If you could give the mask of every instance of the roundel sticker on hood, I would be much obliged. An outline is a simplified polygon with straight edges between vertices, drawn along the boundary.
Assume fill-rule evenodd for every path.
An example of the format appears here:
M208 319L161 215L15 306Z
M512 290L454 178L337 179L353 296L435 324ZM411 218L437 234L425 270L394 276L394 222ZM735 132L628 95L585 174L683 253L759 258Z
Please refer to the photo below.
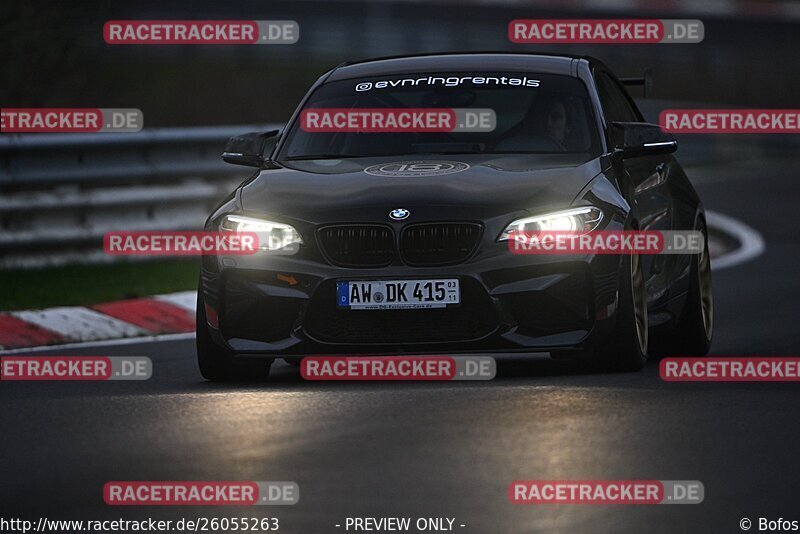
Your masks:
M416 161L406 161L378 164L364 169L365 173L376 176L405 177L412 177L435 176L450 174L460 172L470 168L469 164L460 162L448 161L418 160Z

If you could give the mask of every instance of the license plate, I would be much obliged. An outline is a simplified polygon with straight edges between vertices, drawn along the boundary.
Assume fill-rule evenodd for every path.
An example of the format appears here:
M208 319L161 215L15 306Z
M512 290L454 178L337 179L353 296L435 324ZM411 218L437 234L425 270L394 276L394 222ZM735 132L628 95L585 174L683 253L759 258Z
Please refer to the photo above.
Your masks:
M354 310L416 309L443 308L447 306L460 303L460 288L458 279L438 279L434 280L344 281L337 281L337 306Z

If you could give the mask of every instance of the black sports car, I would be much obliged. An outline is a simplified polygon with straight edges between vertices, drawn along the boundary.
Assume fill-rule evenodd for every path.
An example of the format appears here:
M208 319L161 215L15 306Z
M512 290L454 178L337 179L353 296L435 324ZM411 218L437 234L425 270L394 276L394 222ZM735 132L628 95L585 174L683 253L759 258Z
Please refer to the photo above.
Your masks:
M329 71L315 83L283 130L232 137L222 157L228 162L258 167L208 218L206 231L258 231L261 250L252 256L203 256L197 311L197 345L200 370L206 379L219 380L266 371L276 356L291 360L303 355L549 352L556 357L585 356L612 370L641 369L650 350L705 355L712 337L711 277L708 252L688 255L521 255L510 252L507 241L514 230L558 228L582 232L605 230L699 230L706 236L705 212L695 191L672 153L677 146L673 138L645 120L622 84L601 62L589 57L523 54L452 54L393 58L341 65ZM309 131L300 124L303 110L321 109L438 108L493 110L496 122L491 131L431 131L419 132Z

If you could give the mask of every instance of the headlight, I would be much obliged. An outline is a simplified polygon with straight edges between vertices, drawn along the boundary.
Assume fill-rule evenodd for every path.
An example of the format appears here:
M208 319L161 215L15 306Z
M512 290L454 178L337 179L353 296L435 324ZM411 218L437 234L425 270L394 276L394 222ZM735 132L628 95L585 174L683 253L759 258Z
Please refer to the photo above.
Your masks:
M283 254L295 254L303 242L299 233L291 226L286 224L237 215L226 215L222 220L220 227L222 231L239 232L253 232L257 234L259 249L265 251Z
M525 218L516 220L509 224L497 240L502 241L511 239L513 234L518 233L559 232L569 232L584 233L596 229L604 217L602 211L594 207L583 207Z

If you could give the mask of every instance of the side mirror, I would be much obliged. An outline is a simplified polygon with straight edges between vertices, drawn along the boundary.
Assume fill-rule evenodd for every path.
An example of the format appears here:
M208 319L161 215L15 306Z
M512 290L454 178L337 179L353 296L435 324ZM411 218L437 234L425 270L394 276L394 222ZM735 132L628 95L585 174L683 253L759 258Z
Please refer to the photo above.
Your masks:
M267 161L279 138L279 129L266 132L258 132L248 133L232 137L228 140L221 158L228 163L262 168Z
M661 130L660 126L648 123L630 122L611 122L609 126L612 142L615 146L613 151L623 158L670 153L677 151L677 142L672 135Z

